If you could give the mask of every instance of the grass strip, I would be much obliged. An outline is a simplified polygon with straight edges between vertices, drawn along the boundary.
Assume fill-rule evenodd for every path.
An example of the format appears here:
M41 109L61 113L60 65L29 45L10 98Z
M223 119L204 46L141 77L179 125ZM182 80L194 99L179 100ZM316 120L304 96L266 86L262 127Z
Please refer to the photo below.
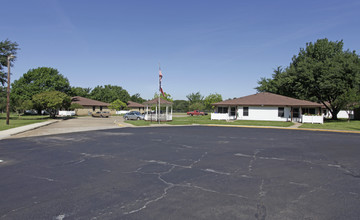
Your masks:
M15 114L11 114L9 118L9 125L6 124L6 114L4 113L0 113L0 131L1 131L22 126L46 121L50 119L49 116L45 115L26 115L20 116Z
M360 131L360 121L356 120L352 120L349 122L345 119L340 119L338 120L325 120L324 124L303 124L299 127L302 128L323 129L336 130L345 130Z
M284 127L288 127L293 125L293 123L292 122L288 122L266 121L261 121L239 120L230 121L218 120L212 120L210 119L210 115L206 116L193 116L177 117L173 117L173 120L168 122L161 122L161 124L178 125L182 125L203 124L210 124L231 125L239 125L260 126L265 126ZM158 122L154 122L139 120L141 121L127 121L125 122L136 126L148 126L152 124L158 124Z

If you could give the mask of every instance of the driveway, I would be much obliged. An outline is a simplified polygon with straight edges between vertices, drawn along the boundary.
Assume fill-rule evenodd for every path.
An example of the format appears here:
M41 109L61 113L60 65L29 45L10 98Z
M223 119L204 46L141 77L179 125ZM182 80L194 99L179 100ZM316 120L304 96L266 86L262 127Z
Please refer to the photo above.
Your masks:
M179 220L188 219L251 219L258 220L299 219L314 220L345 219L350 220L360 218L360 134L352 134L273 129L185 126L183 127L157 127L112 129L13 139L0 140L0 219L133 219Z
M122 127L132 127L132 125L125 123L123 117L119 116L112 116L108 118L86 117L80 117L64 120L59 120L58 122L42 127L22 133L15 135L11 136L11 138L30 137L35 136L50 135L66 133L70 133L84 131L110 129Z

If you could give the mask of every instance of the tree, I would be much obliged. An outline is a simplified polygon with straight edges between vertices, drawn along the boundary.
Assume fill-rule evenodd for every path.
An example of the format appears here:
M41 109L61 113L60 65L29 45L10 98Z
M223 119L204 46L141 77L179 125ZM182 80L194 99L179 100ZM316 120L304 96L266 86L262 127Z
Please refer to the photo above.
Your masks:
M188 111L189 107L189 102L185 100L174 100L173 103L173 107L174 111L180 112L184 112Z
M107 85L103 86L98 86L93 89L90 94L90 98L100 101L108 103L110 103L118 99L123 102L126 103L130 100L130 96L128 92L126 90L119 86Z
M168 101L173 102L173 100L170 94L169 94L165 92L164 93L165 96L164 97L161 93L160 98L161 98ZM159 97L159 94L157 93L154 94L154 99Z
M13 106L14 110L16 111L20 118L20 114L25 112L25 110L29 110L33 109L34 104L33 103L31 100L23 100L19 99L15 101L18 102L14 105Z
M292 87L292 83L295 81L290 77L288 77L286 70L287 69L283 69L280 65L275 70L274 68L274 72L272 75L272 79L270 79L262 77L260 81L258 81L259 86L255 88L258 90L256 91L263 92L269 92L286 96L294 97L295 95L293 94Z
M7 73L6 68L7 70L7 64L8 60L7 60L9 55L16 55L19 48L18 49L18 45L16 42L12 42L7 39L8 40L2 41L0 41L0 84L4 85L7 80ZM12 67L12 62L14 62L14 57L13 59L11 59L10 64Z
M196 92L198 93L192 93L187 95L186 97L188 98L190 105L194 103L200 102L201 104L204 98L200 93L201 92Z
M0 85L0 112L2 113L6 111L6 103L7 99L6 94L7 96L6 92L6 88L5 87L1 87Z
M138 93L135 94L130 97L130 101L132 101L138 103L142 103L147 100L144 100L146 99L141 98L140 94Z
M221 95L217 93L213 94L211 94L206 97L205 96L204 103L205 109L209 110L214 109L215 106L210 105L214 103L221 102L223 100Z
M127 107L126 103L123 102L119 99L118 99L114 101L110 104L109 109L117 110L121 110L126 108Z
M70 107L69 105L69 110L74 111L76 109L82 109L85 107L78 103L71 103Z
M196 103L190 104L189 109L190 110L203 110L204 108L204 104L199 102L194 102Z
M32 99L35 106L39 109L48 111L50 115L50 117L55 118L56 112L57 110L62 109L68 109L71 103L71 98L66 94L62 92L56 91L48 91L34 95Z
M346 92L346 93L339 97L339 101L340 100L345 103L347 103L343 105L345 106L344 108L346 112L348 115L348 122L350 122L350 118L351 112L353 112L355 109L360 107L360 91L355 89L350 89L350 90Z
M333 119L337 119L338 112L345 107L348 102L346 96L347 92L351 90L360 91L360 58L355 51L343 50L343 41L332 42L325 38L317 40L315 43L307 43L305 48L301 48L297 56L292 57L292 63L286 69L275 74L272 79L266 79L262 78L258 83L259 85L256 89L259 91L266 91L301 99L321 102L331 113Z
M62 92L68 94L70 91L70 84L67 78L60 74L57 69L52 68L48 67L40 67L36 69L31 69L21 77L17 80L12 83L11 99L13 100L13 103L16 103L16 100L20 99L21 100L31 100L34 95L47 91L57 91Z
M91 97L90 96L91 88L74 87L71 87L71 89L69 95L73 97L75 96L79 96L87 98Z

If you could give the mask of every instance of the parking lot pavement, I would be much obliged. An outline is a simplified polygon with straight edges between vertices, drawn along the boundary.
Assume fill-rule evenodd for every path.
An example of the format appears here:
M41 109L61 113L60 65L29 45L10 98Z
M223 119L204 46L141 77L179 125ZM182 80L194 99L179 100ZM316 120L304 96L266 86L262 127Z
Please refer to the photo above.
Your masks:
M132 127L132 125L125 123L123 117L119 116L112 116L108 118L85 117L81 117L73 118L65 120L58 120L57 123L53 123L46 126L39 126L38 128L25 130L20 133L16 133L12 134L10 138L30 137L34 136L51 135L67 133L71 133L85 131L99 130L108 129L112 129L122 127Z
M334 133L271 129L191 126L193 127L161 127L112 129L13 139L0 140L0 219L165 219L311 219L358 219L360 211L360 162L358 158L360 138L359 134Z

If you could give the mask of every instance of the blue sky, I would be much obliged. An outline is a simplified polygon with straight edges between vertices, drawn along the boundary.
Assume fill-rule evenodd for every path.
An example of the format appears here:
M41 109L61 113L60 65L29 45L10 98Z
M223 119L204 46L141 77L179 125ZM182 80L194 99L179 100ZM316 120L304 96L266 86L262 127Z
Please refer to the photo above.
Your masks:
M131 94L139 93L145 99L152 98L158 87L158 64L161 64L163 75L163 90L171 95L175 99L186 99L186 95L199 91L204 97L212 93L220 93L224 99L254 94L257 81L262 77L270 77L277 66L288 66L293 56L308 43L325 37L332 41L344 40L344 49L360 51L360 2L354 0L288 1L192 0L71 0L12 0L2 2L0 41L7 39L18 42L20 49L12 73L12 81L17 79L30 69L46 66L58 69L60 73L69 79L71 86L90 87L109 84L121 86Z

